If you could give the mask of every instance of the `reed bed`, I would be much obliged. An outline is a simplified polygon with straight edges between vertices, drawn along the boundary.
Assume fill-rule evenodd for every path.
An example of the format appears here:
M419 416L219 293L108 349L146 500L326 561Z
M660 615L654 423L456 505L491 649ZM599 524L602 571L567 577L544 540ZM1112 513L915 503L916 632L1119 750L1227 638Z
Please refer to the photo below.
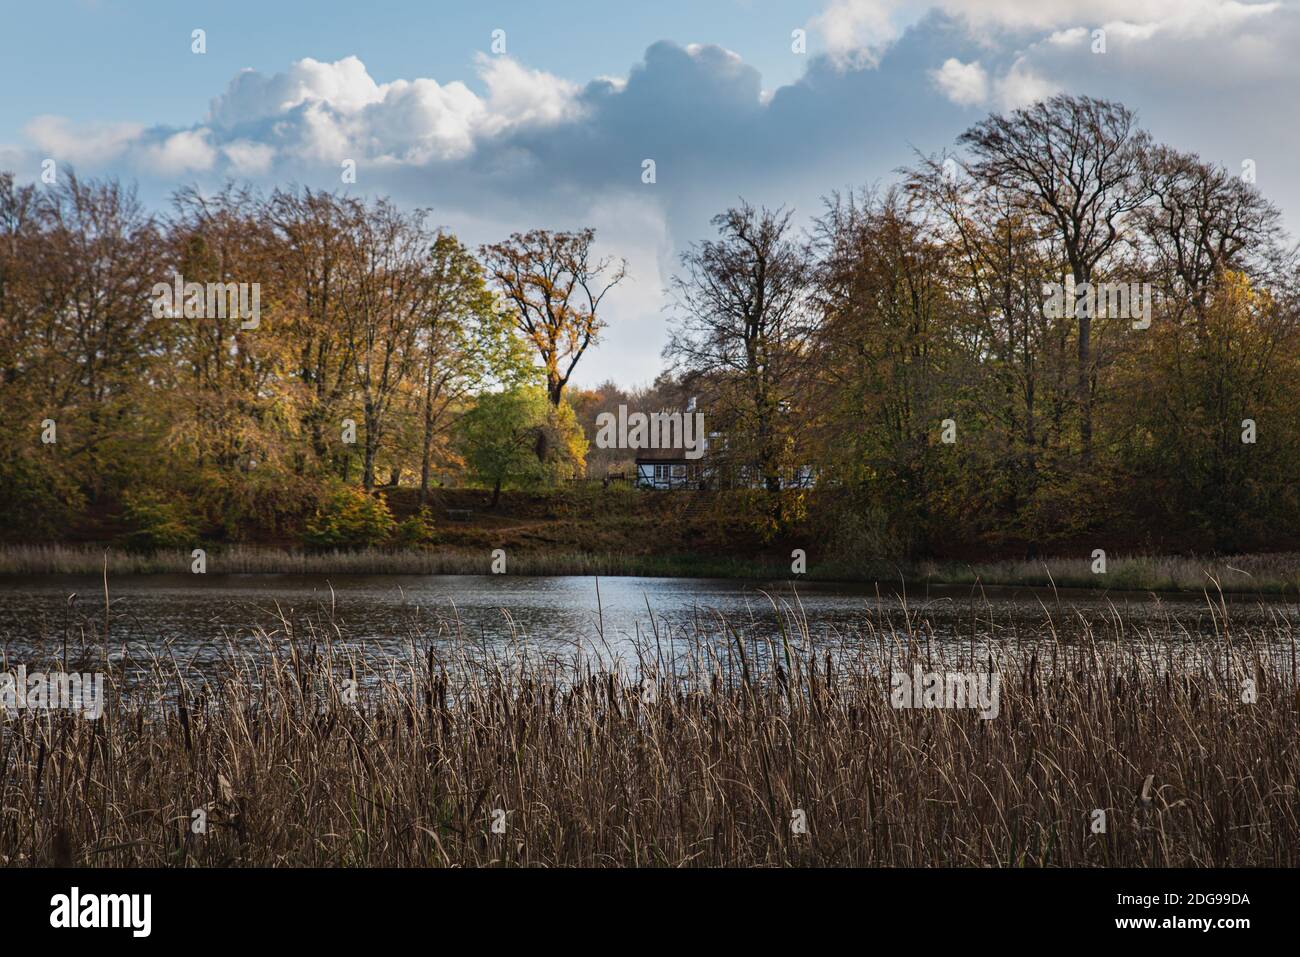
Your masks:
M1003 561L969 564L924 562L912 565L873 559L852 562L814 559L804 579L838 581L876 581L893 589L903 579L919 588L929 584L1030 586L1197 593L1207 590L1247 594L1300 594L1300 552L1227 556L1176 556L1118 555L1110 557L1105 575L1092 572L1092 558L1055 557L1030 561ZM460 547L335 549L321 550L239 544L210 547L205 560L208 574L293 574L338 575L367 574L479 575L492 573L491 550ZM511 575L561 575L715 577L777 580L790 578L788 561L606 551L525 550L511 548L508 559ZM99 575L106 569L112 575L190 573L193 560L190 549L163 549L146 554L101 545L0 545L0 575Z
M1199 593L1203 590L1271 594L1300 592L1300 553L1279 553L1224 556L1179 556L1135 555L1110 557L1104 574L1094 573L1092 558L1052 558L1035 560L994 562L969 565L930 565L920 570L927 579L955 584L1024 585Z
M199 673L163 649L144 658L94 642L49 652L60 668L109 671L108 706L98 722L61 712L0 712L0 862L10 866L960 866L1292 866L1300 862L1300 753L1294 629L1286 615L1242 627L1212 603L1219 638L1195 641L1172 626L1128 626L1119 614L1085 626L1081 640L1062 641L1046 608L1041 628L988 642L936 642L924 616L908 615L901 625L866 618L832 647L814 641L798 613L785 615L779 632L760 637L717 617L686 634L651 633L626 653L598 638L566 655L523 645L493 650L460 635L448 644L410 635L408 651L381 663L360 653L338 621L284 621L248 646L230 642L220 673ZM970 709L898 709L890 702L890 674L920 669L998 675L998 716L986 720ZM1097 809L1106 812L1105 832L1094 832Z
M370 548L314 550L245 545L212 547L206 554L206 574L363 574L490 575L493 561L490 549L440 548ZM188 549L163 549L145 554L117 548L79 545L13 545L0 547L0 575L100 575L106 567L110 575L189 574L194 560ZM630 575L746 577L759 570L759 565L731 559L701 560L688 557L607 552L528 551L511 548L508 560L511 575ZM788 571L788 564L765 569L768 574Z

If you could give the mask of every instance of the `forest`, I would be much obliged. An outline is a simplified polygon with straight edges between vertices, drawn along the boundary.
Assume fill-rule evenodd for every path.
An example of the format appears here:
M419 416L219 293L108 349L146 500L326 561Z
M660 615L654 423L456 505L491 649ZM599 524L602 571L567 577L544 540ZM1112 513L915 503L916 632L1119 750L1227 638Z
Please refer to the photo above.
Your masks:
M595 231L533 229L472 249L424 210L308 187L178 189L165 210L148 210L128 184L63 174L51 185L0 173L0 506L9 518L0 534L15 542L108 541L143 550L205 543L275 542L317 547L426 547L437 540L445 490L482 489L481 508L498 508L503 489L558 496L629 468L629 452L594 447L596 416L621 404L646 411L698 407L727 442L713 457L758 478L727 501L760 544L820 530L828 550L887 559L1078 552L1102 537L1127 549L1171 553L1295 550L1300 518L1300 423L1292 393L1300 360L1296 248L1277 209L1246 174L1155 141L1123 104L1063 94L1017 111L986 116L940 155L919 155L889 183L829 194L812 215L740 203L713 218L714 231L682 252L670 284L663 372L652 385L579 388L571 378L590 373L626 263L598 253ZM257 322L236 308L208 309L210 283L256 289ZM804 465L816 472L814 489L784 488L780 477Z

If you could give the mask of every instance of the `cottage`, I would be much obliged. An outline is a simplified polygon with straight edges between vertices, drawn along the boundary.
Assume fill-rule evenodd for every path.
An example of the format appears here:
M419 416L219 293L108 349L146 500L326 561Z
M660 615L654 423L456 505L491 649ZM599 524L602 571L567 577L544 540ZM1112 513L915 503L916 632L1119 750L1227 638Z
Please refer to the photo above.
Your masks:
M700 458L687 458L684 449L640 449L635 459L637 487L656 489L699 489L707 487L708 474Z
M717 462L710 463L707 454L704 459L688 458L682 450L668 449L641 449L635 459L635 484L637 488L663 490L706 490L712 488L745 488L758 489L764 487L763 478L754 467L746 465L735 468L719 467ZM810 465L800 465L792 468L779 477L781 489L812 488L816 485L816 473ZM719 442L717 433L710 436L710 442Z

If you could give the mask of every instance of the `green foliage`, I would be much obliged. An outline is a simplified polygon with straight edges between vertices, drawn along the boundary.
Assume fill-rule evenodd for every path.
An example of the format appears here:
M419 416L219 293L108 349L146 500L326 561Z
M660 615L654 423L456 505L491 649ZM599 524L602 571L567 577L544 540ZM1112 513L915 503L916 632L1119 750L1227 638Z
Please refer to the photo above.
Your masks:
M0 538L15 541L31 541L33 536L56 536L73 522L84 503L84 499L75 481L53 456L39 450L31 456L0 456L0 513L12 519L0 524Z
M395 538L396 544L405 547L414 548L423 547L433 544L437 538L436 528L434 524L432 509L426 505L421 507L417 513L408 517L397 526Z
M371 495L356 487L336 485L329 492L307 524L303 538L307 545L319 548L353 548L377 545L387 542L392 536L397 526L383 495Z
M535 384L479 395L477 405L461 418L457 432L457 445L471 474L478 482L494 489L549 484L581 474L588 442L570 406L563 402L558 409L550 405L545 391Z
M141 490L126 494L124 501L124 518L129 528L125 543L131 551L146 552L164 548L178 548L193 545L199 537L195 522L182 497L166 496L161 491Z

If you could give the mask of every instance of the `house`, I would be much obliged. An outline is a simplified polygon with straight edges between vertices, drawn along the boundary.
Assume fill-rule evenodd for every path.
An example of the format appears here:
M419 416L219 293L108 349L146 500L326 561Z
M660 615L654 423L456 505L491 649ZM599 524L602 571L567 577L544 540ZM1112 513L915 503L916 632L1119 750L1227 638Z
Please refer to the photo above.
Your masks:
M728 464L726 435L716 431L704 433L703 415L697 411L696 402L692 397L684 413L661 413L650 416L647 423L650 429L651 447L636 447L635 487L656 490L728 488L762 488L765 484L762 476L751 465ZM780 488L813 488L816 474L810 465L800 465L780 477ZM617 422L611 413L605 427L613 431L616 425L619 436L627 436L627 423L632 419L620 405ZM689 426L692 415L698 422L694 443L689 440L690 431L683 431L682 422ZM677 431L673 433L671 425L677 425Z
M708 471L701 458L688 459L684 449L640 449L635 458L636 477L635 483L638 488L663 489L699 489L708 487Z
M709 464L707 452L703 458L687 458L681 449L643 449L638 451L635 460L635 487L660 490L680 489L697 490L715 488L762 488L764 483L757 470L749 466L743 466L734 471L726 470L721 475L715 466ZM811 465L801 465L781 476L781 488L813 488L817 479ZM710 435L710 440L717 443L717 433Z

